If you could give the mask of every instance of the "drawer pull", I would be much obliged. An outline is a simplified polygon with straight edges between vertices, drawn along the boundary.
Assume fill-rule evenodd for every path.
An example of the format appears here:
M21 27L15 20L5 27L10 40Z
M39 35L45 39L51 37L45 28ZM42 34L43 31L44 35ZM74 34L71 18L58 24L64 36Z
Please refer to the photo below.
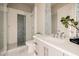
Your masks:
M37 42L33 42L35 43L36 46L37 44Z
M38 55L37 51L35 51L35 54Z

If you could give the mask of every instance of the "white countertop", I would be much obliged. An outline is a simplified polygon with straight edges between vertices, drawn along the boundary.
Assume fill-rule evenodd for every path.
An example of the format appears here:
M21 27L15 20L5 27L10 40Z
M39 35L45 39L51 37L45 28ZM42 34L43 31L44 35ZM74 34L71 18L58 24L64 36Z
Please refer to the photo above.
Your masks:
M67 39L64 39L54 38L50 36L46 35L40 35L36 34L38 35L32 36L35 38L46 44L48 44L48 45L57 49L62 52L67 54L71 56L79 56L79 45L75 44L71 42Z

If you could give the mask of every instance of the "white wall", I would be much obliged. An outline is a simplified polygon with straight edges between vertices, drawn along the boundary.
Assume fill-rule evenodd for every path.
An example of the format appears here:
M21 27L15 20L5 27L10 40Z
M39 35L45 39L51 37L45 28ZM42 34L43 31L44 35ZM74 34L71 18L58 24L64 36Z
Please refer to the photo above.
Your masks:
M45 24L44 26L45 22L44 24L45 20L45 4L40 4L42 3L38 4L37 5L37 32L42 33L42 34L45 33Z
M73 27L71 27L67 28L67 29L63 26L61 22L60 23L61 17L71 16L70 17L75 19L76 21L76 13L75 4L71 3L73 4L67 4L69 3L65 4L67 3L63 4L57 4L52 7L52 22L53 20L52 24L53 22L52 27L53 25L52 30L54 32L60 31L61 32L65 32L65 33L67 37L71 36L75 36L76 34L75 30L76 31ZM71 31L73 31L73 34L71 34ZM54 22L55 20L55 24ZM54 28L54 29L53 30L53 28Z
M44 4L46 5L45 8L45 34L51 34L52 33L51 28L51 4L50 3L46 3L48 4Z
M4 38L4 5L2 4L0 4L0 53L3 48Z
M2 54L6 53L7 49L7 4L2 4L1 2L0 7L0 55L4 55Z
M65 32L65 33L67 37L72 35L73 36L71 37L75 36L75 33L76 33L74 28L70 29L72 28L71 27L67 29L62 25L60 21L61 19L61 17L68 16L68 15L72 18L76 19L76 17L75 10L76 12L75 8L75 4L67 4L57 10L57 13L58 17L57 15L58 20L57 29L63 32ZM71 34L71 30L74 32L73 34ZM70 35L69 36L69 34L70 34Z
M22 11L20 10L9 8L8 9L8 44L16 44L17 42L17 14L27 15L26 16L26 40L31 39L31 22L32 18L31 17L31 13Z
M34 20L32 14L29 14L29 12L26 16L26 40L30 40L34 38L31 37L33 36L34 28L31 28L34 26L33 22Z
M50 34L51 32L51 4L39 3L40 4L35 4L35 12L34 10L35 14L35 30L37 33L46 34Z
M52 33L55 34L57 33L57 12L55 12L56 10L52 12L51 21L52 25L51 28Z
M57 33L57 7L53 6L51 9L51 15L52 13L51 18L52 27L51 30L54 35L55 34Z

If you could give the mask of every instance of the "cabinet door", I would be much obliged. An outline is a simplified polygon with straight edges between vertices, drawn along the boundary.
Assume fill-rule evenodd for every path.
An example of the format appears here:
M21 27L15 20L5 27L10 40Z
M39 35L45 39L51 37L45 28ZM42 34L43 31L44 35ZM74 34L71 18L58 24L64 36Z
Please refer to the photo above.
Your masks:
M37 56L63 56L63 52L62 52L58 50L53 47L51 47L48 45L38 40L37 39L36 44L37 42L36 49Z
M42 44L43 43L37 40L36 43L36 48L35 53L36 51L37 56L44 56L44 48Z
M44 56L48 56L48 54L49 48L47 47L43 47L44 49Z
M63 56L70 56L68 54L64 53L63 52Z
M63 53L60 51L52 47L50 47L48 53L49 56L63 56Z
M44 47L43 46L39 46L38 56L39 55L40 56L44 56Z

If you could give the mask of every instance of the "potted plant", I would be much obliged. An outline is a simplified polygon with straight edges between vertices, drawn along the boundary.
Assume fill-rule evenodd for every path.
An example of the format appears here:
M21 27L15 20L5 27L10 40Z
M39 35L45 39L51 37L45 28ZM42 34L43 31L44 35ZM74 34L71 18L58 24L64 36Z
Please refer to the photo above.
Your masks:
M70 26L74 27L78 32L79 28L77 27L78 23L79 22L75 21L72 17L71 19L70 16L65 16L67 17L62 17L60 21L61 21L61 23L65 26L63 27L68 28ZM75 43L78 43L79 45L79 38L73 38L69 40L73 42ZM72 39L77 39L75 40Z
M79 22L75 21L72 17L71 19L70 16L65 16L67 17L62 17L61 19L61 23L66 27L64 28L69 28L67 27L72 26L78 30L79 30L77 27L78 23Z

